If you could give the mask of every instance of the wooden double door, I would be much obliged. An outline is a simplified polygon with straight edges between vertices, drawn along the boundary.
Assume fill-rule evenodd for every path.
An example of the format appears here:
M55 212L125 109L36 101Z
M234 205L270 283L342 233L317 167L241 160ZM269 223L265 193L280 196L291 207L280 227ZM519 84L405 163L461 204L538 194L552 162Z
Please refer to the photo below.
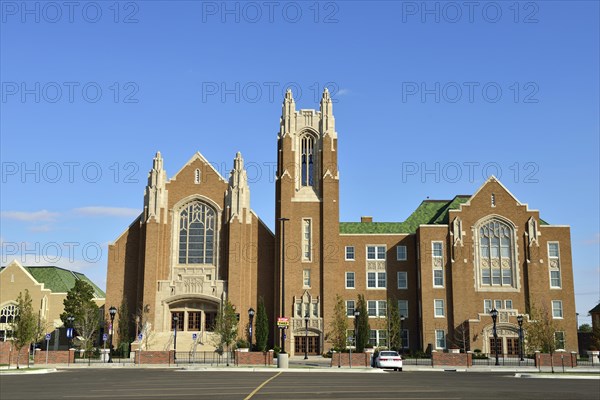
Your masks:
M308 346L307 353L311 355L317 355L321 354L320 349L320 340L319 336L297 336L295 339L295 354L297 355L304 354Z

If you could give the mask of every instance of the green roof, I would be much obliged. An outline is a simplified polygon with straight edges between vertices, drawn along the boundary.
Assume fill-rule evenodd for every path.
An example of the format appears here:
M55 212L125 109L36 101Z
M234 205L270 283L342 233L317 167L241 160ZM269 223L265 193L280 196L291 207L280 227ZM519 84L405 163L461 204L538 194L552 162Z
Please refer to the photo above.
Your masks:
M43 283L45 288L57 293L65 293L74 287L76 280L81 280L86 282L94 288L94 296L97 298L105 298L105 293L101 289L88 278L84 274L53 266L26 266L24 267L39 283Z
M403 222L340 222L340 233L345 234L374 234L395 233L414 234L419 226L423 224L448 224L448 210L458 209L460 205L468 201L471 196L465 195L460 195L451 200L424 200L410 216Z

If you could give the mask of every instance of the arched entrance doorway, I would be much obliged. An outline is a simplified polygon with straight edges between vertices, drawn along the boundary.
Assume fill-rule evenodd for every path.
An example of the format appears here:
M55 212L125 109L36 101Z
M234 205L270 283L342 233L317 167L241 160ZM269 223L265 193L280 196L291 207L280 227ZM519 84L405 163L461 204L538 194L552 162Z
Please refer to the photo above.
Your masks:
M497 324L498 348L498 355L515 356L519 356L519 333L518 326L506 323ZM495 354L495 345L496 343L493 336L493 325L487 325L484 330L484 353L491 354Z

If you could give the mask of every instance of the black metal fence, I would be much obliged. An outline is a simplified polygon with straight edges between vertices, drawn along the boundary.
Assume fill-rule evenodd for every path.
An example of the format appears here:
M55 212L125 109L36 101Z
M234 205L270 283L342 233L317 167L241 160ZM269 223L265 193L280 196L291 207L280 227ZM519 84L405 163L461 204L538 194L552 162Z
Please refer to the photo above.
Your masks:
M79 351L75 351L74 356L74 363L81 364L102 364L109 363L109 359L108 354L104 357L101 355L93 352L83 353ZM112 355L112 364L133 364L134 362L133 358L118 356L120 355Z
M207 351L199 351L195 352L175 352L175 364L206 365L216 366L223 365L235 365L234 353L233 351L228 353L226 352L221 353L214 351L211 352Z
M502 355L498 354L498 366L535 366L535 362L534 358L524 357L522 360L519 356L513 355ZM480 353L478 354L473 354L472 364L474 366L478 365L479 366L485 365L486 366L496 366L496 358L494 354L486 354Z
M577 360L577 366L580 367L595 367L600 368L600 364L597 360L596 362L594 357L579 356Z
M432 366L432 359L430 355L424 355L422 356L404 356L402 357L403 361L403 365L425 366Z

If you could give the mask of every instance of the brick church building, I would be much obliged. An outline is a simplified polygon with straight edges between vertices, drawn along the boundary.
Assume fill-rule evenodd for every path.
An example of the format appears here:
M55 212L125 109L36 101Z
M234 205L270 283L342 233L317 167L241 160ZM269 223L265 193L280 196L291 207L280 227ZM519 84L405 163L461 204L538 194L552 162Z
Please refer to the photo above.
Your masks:
M251 209L251 197L242 155L238 152L228 179L220 175L200 153L196 153L180 171L168 179L160 152L156 154L149 174L142 213L109 248L106 306L119 306L125 299L130 309L147 306L147 325L152 331L151 350L172 349L173 331L177 323L179 351L214 350L213 326L220 303L227 297L240 313L239 337L245 336L249 308L257 309L258 297L263 297L271 325L270 344L282 345L275 324L279 315L290 319L285 346L290 353L323 353L332 346L326 341L337 293L345 299L349 325L353 326L353 313L359 293L364 295L368 305L371 343L375 346L387 345L386 302L393 298L404 318L403 342L408 350L443 350L453 346L491 353L493 347L491 310L496 308L500 351L504 354L516 354L518 339L517 315L523 315L527 322L531 305L550 313L559 328L554 336L566 351L578 351L569 226L547 224L538 213L519 200L493 176L471 195L460 195L447 200L424 200L404 222L373 222L371 217L363 217L360 222L339 222L338 140L330 95L325 89L318 110L297 109L290 90L285 94L278 136L274 233ZM305 333L305 318L308 317L308 338Z

